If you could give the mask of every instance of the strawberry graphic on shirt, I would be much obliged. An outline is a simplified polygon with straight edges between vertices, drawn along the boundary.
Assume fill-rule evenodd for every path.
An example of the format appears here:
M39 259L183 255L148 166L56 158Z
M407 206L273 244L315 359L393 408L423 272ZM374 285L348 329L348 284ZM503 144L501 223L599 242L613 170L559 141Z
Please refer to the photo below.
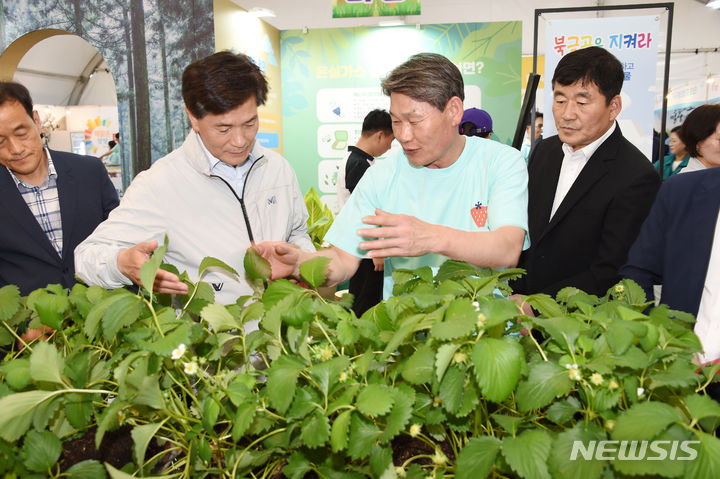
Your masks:
M488 210L487 206L483 206L481 202L477 202L471 210L471 215L475 223L479 227L484 227L486 223L488 214Z

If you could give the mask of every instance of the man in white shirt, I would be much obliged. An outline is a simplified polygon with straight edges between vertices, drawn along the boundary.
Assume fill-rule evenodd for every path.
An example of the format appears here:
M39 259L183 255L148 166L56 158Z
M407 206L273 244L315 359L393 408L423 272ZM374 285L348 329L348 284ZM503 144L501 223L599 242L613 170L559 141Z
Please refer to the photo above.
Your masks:
M219 268L209 268L202 277L215 289L216 301L224 304L233 303L242 295L253 294L244 276L243 261L247 248L257 241L287 241L306 251L315 251L307 232L307 210L294 172L287 161L274 151L263 148L256 140L259 125L258 108L267 99L267 81L256 64L248 56L225 51L214 54L190 64L182 75L182 93L192 130L181 147L154 163L152 167L136 176L124 196L120 205L75 251L76 275L89 284L111 288L140 283L140 269L166 235L170 240L164 260L196 281L201 260L208 256L218 258L237 271L237 275ZM189 288L172 272L159 269L152 288L160 293L186 294Z
M649 160L623 136L615 121L622 108L620 93L624 77L622 65L611 53L599 47L588 47L568 54L558 62L552 81L554 98L552 109L558 135L542 140L533 151L529 161L529 228L531 247L521 255L519 266L526 269L527 274L513 283L514 292L523 294L546 293L554 296L562 287L573 286L592 294L603 295L619 278L618 271L627 258L627 254L652 204L660 184L658 175Z

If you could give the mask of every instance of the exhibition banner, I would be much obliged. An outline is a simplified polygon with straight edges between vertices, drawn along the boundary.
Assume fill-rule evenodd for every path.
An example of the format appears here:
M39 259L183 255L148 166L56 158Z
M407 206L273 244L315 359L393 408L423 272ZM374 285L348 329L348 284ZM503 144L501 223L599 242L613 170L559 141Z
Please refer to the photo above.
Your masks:
M507 143L512 140L521 102L521 22L502 22L389 27L361 27L349 29L312 29L304 34L301 30L283 31L281 37L281 55L284 155L294 167L303 192L314 186L324 202L334 208L337 172L348 152L347 147L357 142L365 115L374 108L388 109L391 104L380 88L381 80L394 68L418 52L434 52L444 55L459 67L465 82L465 108L475 107L487 110L493 118L494 139ZM388 156L401 148L395 140Z
M653 115L656 85L657 44L659 36L659 18L655 16L635 16L627 17L585 18L553 20L547 22L545 47L546 51L544 101L549 108L553 103L551 79L557 64L564 55L581 48L596 46L604 48L617 57L623 66L625 78L621 94L623 108L617 120L624 135L650 159L652 152ZM556 134L555 124L552 115L544 115L544 137Z
M333 0L333 18L358 17L391 16L419 15L421 12L421 0Z

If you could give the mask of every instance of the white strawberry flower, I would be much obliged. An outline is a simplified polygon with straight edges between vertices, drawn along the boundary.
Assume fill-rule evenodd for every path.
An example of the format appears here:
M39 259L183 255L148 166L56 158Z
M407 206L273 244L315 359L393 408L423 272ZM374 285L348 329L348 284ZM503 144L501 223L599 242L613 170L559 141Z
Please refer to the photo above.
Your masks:
M421 426L418 424L413 424L410 426L409 433L411 437L415 437L420 434L421 430Z
M620 293L619 294L623 293L625 289L623 285L621 284L617 284L614 289L616 293Z
M199 367L198 369L198 364L193 361L191 362L184 363L184 372L189 375L194 375L198 373Z
M608 384L608 389L610 389L612 391L618 388L619 386L619 385L615 379L611 379Z
M486 316L482 313L479 313L477 317L477 323L478 327L483 328L485 325L487 321L487 320Z
M180 359L185 353L187 348L185 344L181 343L178 347L173 350L171 355L171 359L176 360Z
M474 301L473 300L472 305L475 309L477 313L478 312L480 311L480 305L478 301Z
M570 379L574 381L579 381L583 378L582 377L578 368L577 369L577 365L573 365L574 367L569 368L568 373Z
M601 374L597 373L593 373L590 378L590 382L598 386L602 384L604 380Z
M436 465L440 466L444 465L447 461L447 456L438 448L437 448L433 457L432 458L433 463Z
M645 388L639 387L637 389L637 396L638 398L642 398L644 394L645 390L643 389Z

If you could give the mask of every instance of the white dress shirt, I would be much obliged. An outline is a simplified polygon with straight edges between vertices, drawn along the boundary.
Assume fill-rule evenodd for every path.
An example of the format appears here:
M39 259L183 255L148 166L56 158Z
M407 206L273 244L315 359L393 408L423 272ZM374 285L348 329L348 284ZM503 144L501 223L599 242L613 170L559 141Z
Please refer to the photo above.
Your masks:
M700 355L700 364L720 358L720 213L719 211L714 232L714 237L701 299L694 329L703 346L704 354Z
M550 217L552 218L563 200L592 155L597 149L614 131L616 127L615 121L612 126L599 138L588 145L575 151L570 145L563 143L562 147L564 154Z
M232 166L213 156L203 143L199 135L196 135L201 148L208 159L211 173L224 179L233 189L238 196L242 198L244 187L244 181L252 165L257 158L251 158L252 154L241 164L236 166Z

